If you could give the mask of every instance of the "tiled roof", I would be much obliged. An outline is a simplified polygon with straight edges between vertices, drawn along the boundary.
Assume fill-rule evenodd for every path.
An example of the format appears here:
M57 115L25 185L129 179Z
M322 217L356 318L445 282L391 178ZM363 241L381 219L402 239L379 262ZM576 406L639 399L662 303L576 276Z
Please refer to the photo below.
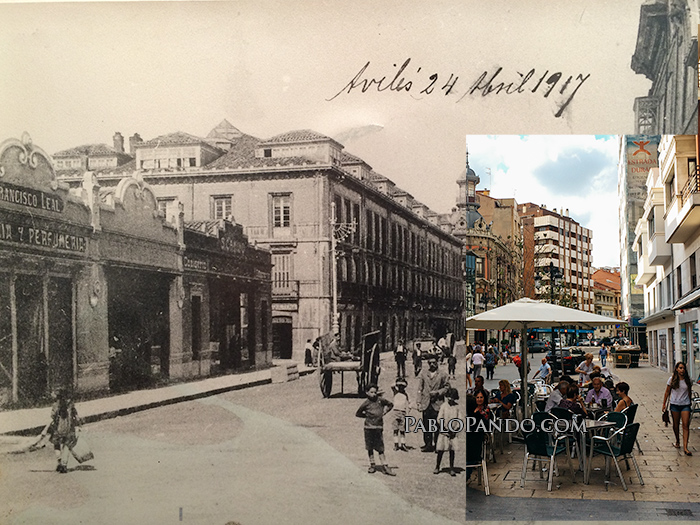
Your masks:
M287 157L255 157L255 151L260 142L257 138L244 134L241 138L235 141L230 151L215 160L204 167L204 169L232 169L261 168L281 166L304 165L313 165L316 163L306 158L297 156Z
M386 177L374 171L371 171L369 175L369 180L374 181L387 181L390 180Z
M60 151L54 154L53 157L66 157L81 156L85 155L94 157L97 156L113 156L118 155L117 151L113 148L105 144L102 143L98 144L92 144L84 145Z
M136 163L135 159L131 159L130 161L120 166L114 167L108 167L92 170L98 175L106 175L111 173L118 174L133 172L136 168Z
M209 132L206 138L221 138L233 141L238 138L242 136L243 134L229 122L225 119Z
M201 220L199 221L186 221L184 224L184 228L189 230L207 234L208 235L217 237L221 227L221 221L217 220Z
M306 129L301 130L296 130L277 135L263 142L263 144L289 143L304 142L312 142L324 140L334 140L327 136L312 130Z
M142 143L136 144L136 147L152 147L162 145L164 146L178 144L197 144L206 143L205 139L183 132L178 131L173 133L162 135L148 141Z
M366 163L364 160L358 157L343 151L341 154L341 163L344 164L349 164Z

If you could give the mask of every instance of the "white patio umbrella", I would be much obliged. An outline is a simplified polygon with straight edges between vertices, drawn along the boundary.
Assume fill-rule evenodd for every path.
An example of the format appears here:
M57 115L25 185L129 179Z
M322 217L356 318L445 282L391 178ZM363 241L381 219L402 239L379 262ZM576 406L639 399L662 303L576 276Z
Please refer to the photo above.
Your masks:
M616 319L553 304L527 298L522 298L506 305L472 316L466 320L466 328L492 329L496 330L513 329L520 329L522 336L521 382L522 386L521 391L524 402L524 410L527 411L527 330L533 328L575 326L590 328L603 325L618 324L627 324L627 321Z

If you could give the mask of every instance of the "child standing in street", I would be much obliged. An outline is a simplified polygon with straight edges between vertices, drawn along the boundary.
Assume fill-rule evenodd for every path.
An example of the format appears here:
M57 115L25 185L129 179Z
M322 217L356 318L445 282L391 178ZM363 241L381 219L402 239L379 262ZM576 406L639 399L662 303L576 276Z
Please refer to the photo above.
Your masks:
M377 469L374 457L374 450L378 453L381 464L380 467L386 475L395 476L395 474L388 465L384 453L383 430L383 416L393 408L393 404L379 395L377 385L369 384L366 392L367 398L358 409L356 413L356 417L365 418L364 431L366 449L368 453L370 465L367 473L374 473Z
M405 390L407 383L404 379L398 379L392 389L394 392L392 415L391 413L394 444L394 450L408 451L405 442L405 419L409 406L409 402L407 394Z
M448 357L448 378L451 379L456 379L456 367L457 359L453 352L452 354L451 353Z
M450 422L453 420L464 420L463 415L457 401L459 397L457 390L450 387L445 395L445 402L441 406L438 415L438 424L441 430L437 440L436 448L437 458L434 474L439 474L442 458L445 451L449 451L449 472L452 477L456 476L456 472L454 466L455 451L457 450L457 433L450 430ZM455 422L451 426L457 431L457 423Z
M51 416L51 421L42 432L42 437L48 433L52 434L50 440L54 445L55 452L58 464L55 470L60 473L67 473L67 464L70 450L75 444L77 440L76 433L76 429L79 425L78 415L69 391L65 389L60 389L57 394L57 400L52 409Z

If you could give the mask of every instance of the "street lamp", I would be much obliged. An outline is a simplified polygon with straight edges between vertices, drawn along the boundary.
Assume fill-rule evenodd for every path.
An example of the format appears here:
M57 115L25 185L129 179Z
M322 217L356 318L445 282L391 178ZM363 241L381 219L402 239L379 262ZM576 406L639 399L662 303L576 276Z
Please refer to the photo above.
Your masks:
M563 278L561 271L558 267L555 267L553 262L550 261L549 265L540 269L543 273L548 274L549 280L550 303L554 305L554 287L561 285ZM540 288L543 283L543 275L539 271L535 276L535 284L536 288ZM556 349L555 330L553 325L551 329L552 347L553 355L556 355ZM563 346L560 354L560 358L562 370L562 375L564 375L563 358ZM555 375L555 370L552 370L553 375Z
M356 228L355 222L347 223L337 223L335 202L331 202L331 215L330 219L331 229L331 262L332 296L332 333L336 335L339 331L338 306L337 259L336 247L338 241L343 241L350 233L354 233Z

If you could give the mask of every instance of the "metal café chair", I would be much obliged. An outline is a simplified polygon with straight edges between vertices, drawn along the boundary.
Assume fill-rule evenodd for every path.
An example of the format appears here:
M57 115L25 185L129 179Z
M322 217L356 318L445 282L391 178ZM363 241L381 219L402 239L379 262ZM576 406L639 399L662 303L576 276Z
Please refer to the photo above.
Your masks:
M556 456L566 452L566 447L558 441L550 442L550 437L547 433L539 430L525 434L525 450L520 485L523 489L526 478L527 468L528 461L538 462L549 461L548 480L548 491L552 491L552 486L553 476L556 469ZM569 466L573 474L573 470L569 457ZM540 477L542 477L542 469L540 469Z
M640 484L645 485L634 454L635 439L636 440L640 425L639 423L633 423L616 430L608 436L592 436L593 453L601 454L606 456L606 478L609 478L609 461L611 457L614 462L624 490L628 490L626 483L619 466L618 458L632 459ZM614 440L619 436L620 442L619 446L613 445ZM589 462L589 469L591 468Z
M691 418L695 415L700 413L700 393L696 392L693 392L691 402L692 400L691 409ZM700 429L700 427L697 428Z
M638 407L637 403L634 403L622 410L622 413L627 416L627 424L631 424L635 422L635 419ZM636 439L635 442L638 450L640 454L644 454L640 447L638 439Z
M467 435L467 460L466 467L477 469L478 473L478 483L482 484L482 472L483 474L483 482L486 496L490 494L488 474L486 462L486 435L482 432L469 432Z

